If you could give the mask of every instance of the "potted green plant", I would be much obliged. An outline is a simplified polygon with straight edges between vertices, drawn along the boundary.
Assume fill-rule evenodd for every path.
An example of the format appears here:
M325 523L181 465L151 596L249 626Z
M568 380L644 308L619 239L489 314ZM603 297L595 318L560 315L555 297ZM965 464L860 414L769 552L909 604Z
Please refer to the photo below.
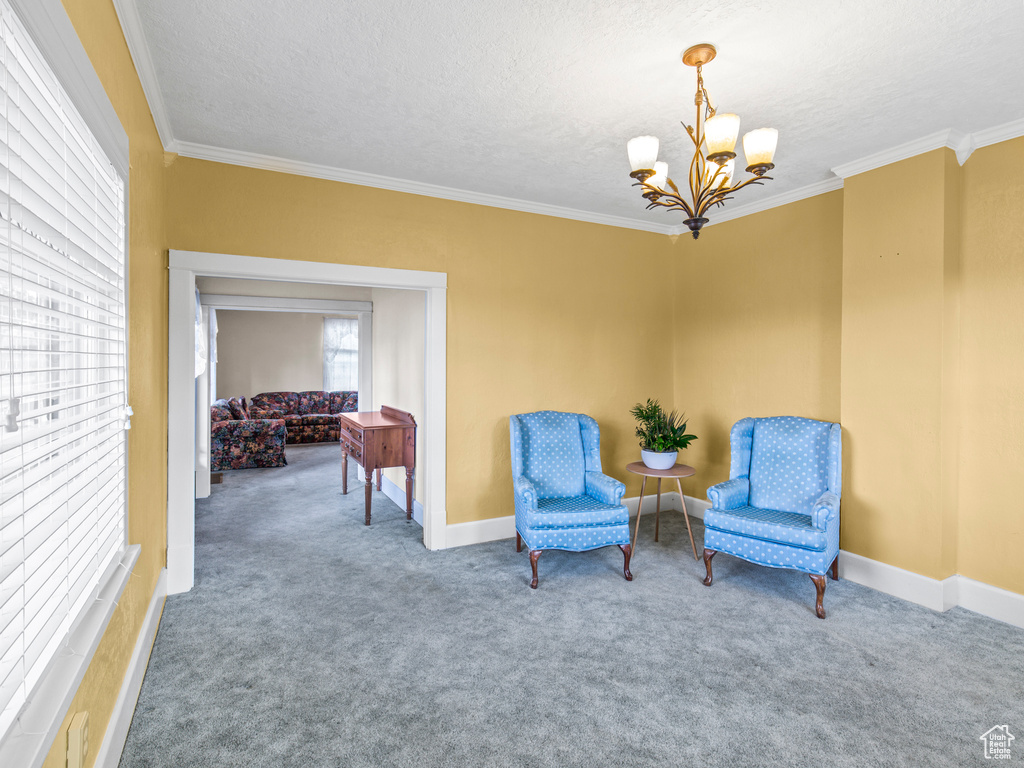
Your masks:
M675 465L679 449L686 449L692 441L698 438L694 435L686 433L687 423L684 416L676 411L666 413L658 401L648 399L646 404L638 403L629 411L638 423L635 434L639 439L643 464L652 469L668 469Z

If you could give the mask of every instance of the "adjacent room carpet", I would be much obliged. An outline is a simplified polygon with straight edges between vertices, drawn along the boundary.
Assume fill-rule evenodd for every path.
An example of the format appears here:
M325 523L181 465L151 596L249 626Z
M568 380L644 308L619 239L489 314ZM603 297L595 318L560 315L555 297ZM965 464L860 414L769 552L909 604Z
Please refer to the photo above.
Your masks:
M424 550L420 528L382 494L374 493L372 527L363 527L363 489L352 474L348 496L341 495L339 450L336 445L289 445L287 467L227 472L209 499L196 503L196 584L192 592L168 598L120 766L128 767L381 766L961 766L985 764L979 735L1003 723L1019 738L1012 759L1024 758L1024 631L961 609L940 614L845 581L827 583L825 621L813 616L814 587L806 575L750 565L720 553L715 560L715 585L703 587L704 564L694 561L680 513L663 514L660 543L653 543L653 515L643 517L631 584L621 576L622 556L616 547L584 553L545 552L540 559L540 587L531 591L529 559L509 540L437 552ZM699 552L703 528L694 520Z

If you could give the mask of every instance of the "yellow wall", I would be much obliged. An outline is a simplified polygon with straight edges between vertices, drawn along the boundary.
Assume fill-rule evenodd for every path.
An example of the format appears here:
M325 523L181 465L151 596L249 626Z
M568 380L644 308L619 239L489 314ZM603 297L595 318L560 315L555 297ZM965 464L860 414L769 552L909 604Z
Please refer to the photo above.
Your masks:
M142 546L141 556L44 765L48 768L61 768L66 764L64 731L75 711L90 711L90 741L93 746L90 765L102 738L159 574L165 563L166 529L166 423L167 295L165 193L162 178L164 154L110 0L64 0L64 6L122 123L130 141L129 336L129 399L135 413L128 438L129 484L129 540Z
M509 470L508 415L545 408L588 412L602 424L604 457L608 471L639 488L621 467L637 457L628 408L646 396L672 401L671 284L665 278L670 241L664 236L178 157L169 169L169 246L177 249L446 272L448 276L448 407L448 524L513 514Z
M977 150L963 167L961 255L962 289L961 438L959 500L959 572L967 577L1024 594L1024 397L1021 390L1024 379L1024 235L1024 137Z
M1024 303L1024 218L1018 213L1024 194L1024 138L975 151L961 169L950 150L938 150L846 179L843 190L708 228L697 242L681 237L674 250L675 317L674 406L689 413L691 431L701 436L684 457L700 471L684 490L702 499L707 486L728 477L728 427L742 416L791 414L843 422L844 442L843 549L937 579L957 574L1024 594L1024 524L1018 494L1024 457L1024 403L1018 385L1024 375L1024 329L1018 308Z
M941 580L955 573L955 524L951 529L944 517L943 503L957 501L942 494L944 453L956 447L945 443L948 414L944 408L944 388L951 385L944 366L947 337L947 278L955 285L958 240L945 223L959 218L958 200L946 191L959 189L959 168L951 150L937 150L846 179L844 188L842 387L841 406L844 440L843 549Z
M843 192L837 191L709 227L696 242L688 234L679 238L673 250L675 350L674 406L689 415L689 431L699 437L679 459L698 468L697 476L685 482L684 493L703 499L708 486L729 479L729 431L734 421L747 416L793 415L832 421L839 419L840 331L842 300L842 224Z

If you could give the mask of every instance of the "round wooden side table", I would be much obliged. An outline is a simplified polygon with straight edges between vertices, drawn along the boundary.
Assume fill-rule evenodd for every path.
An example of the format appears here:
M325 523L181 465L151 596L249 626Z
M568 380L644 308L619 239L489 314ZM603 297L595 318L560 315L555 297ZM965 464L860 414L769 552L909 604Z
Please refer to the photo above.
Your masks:
M685 520L695 560L699 559L697 554L680 481L681 478L693 476L697 471L692 467L682 464L676 464L671 468L664 470L650 469L641 460L628 464L626 468L629 472L643 476L638 507L638 512L632 546L633 554L636 552L638 533L646 482L648 477L657 478L657 494L655 539L657 543L659 535L661 482L663 478L675 478L682 505Z

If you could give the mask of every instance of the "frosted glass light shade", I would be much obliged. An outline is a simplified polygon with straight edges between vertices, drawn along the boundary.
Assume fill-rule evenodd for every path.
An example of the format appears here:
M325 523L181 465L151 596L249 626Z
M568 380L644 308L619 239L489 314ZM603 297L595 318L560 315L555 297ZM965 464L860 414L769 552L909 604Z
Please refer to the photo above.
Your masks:
M768 165L772 164L777 145L778 131L772 128L762 128L748 132L743 139L743 145L748 167L758 165Z
M720 185L728 186L732 183L735 171L735 166L736 164L735 159L729 159L722 168L722 172L719 177Z
M658 161L653 164L654 175L647 180L648 185L664 190L668 176L668 168L666 162Z
M654 169L659 151L659 141L657 137L651 136L638 136L628 141L627 150L632 171Z
M705 122L705 139L708 149L708 156L734 152L739 131L740 119L738 115L729 113L717 114Z
M735 168L735 159L730 159L721 166L713 162L706 163L704 167L704 186L710 185L716 189L722 186L730 186Z

